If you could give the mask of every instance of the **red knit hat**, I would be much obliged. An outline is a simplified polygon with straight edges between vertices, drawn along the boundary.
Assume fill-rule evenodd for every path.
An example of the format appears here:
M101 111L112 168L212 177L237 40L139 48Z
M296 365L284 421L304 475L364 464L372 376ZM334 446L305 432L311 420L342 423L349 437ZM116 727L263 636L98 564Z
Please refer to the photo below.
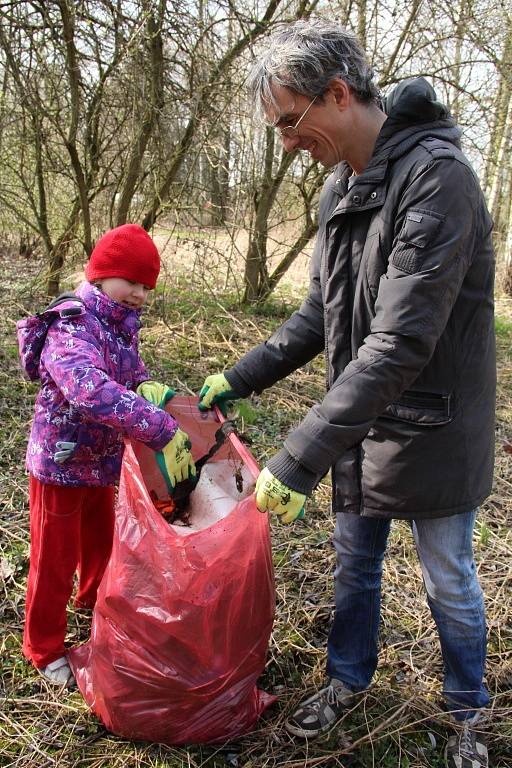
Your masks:
M109 231L100 238L94 248L85 269L86 278L90 282L104 278L118 277L154 288L160 271L160 259L158 251L152 239L142 227L136 224L124 224Z

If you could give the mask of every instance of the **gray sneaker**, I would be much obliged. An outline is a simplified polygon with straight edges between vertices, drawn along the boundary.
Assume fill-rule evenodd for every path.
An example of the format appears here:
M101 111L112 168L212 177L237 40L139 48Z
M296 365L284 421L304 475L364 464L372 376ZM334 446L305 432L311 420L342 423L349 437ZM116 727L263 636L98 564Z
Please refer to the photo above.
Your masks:
M484 735L474 727L480 718L478 715L474 717L458 723L457 732L449 737L445 750L445 761L447 768L488 768L488 752Z
M299 707L285 724L287 731L295 736L302 738L312 738L329 729L340 719L345 711L353 705L355 694L340 681L332 677L328 686L322 689L306 700Z

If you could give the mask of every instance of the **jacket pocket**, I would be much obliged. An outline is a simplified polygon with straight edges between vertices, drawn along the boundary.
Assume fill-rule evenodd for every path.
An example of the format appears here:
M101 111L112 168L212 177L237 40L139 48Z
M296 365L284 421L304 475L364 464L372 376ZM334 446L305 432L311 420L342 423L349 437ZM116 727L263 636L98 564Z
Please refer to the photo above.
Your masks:
M119 444L118 434L115 430L108 426L91 422L87 422L79 425L72 439L76 442L76 446L69 460L72 463L86 463L95 462L119 450Z
M411 391L405 391L398 400L388 406L383 413L383 417L424 426L438 426L450 423L453 419L453 399L451 394L445 394Z
M424 249L434 241L443 222L445 217L436 213L424 211L420 209L410 208L406 213L404 222L397 241L391 260L394 266L412 275L419 270L424 257Z

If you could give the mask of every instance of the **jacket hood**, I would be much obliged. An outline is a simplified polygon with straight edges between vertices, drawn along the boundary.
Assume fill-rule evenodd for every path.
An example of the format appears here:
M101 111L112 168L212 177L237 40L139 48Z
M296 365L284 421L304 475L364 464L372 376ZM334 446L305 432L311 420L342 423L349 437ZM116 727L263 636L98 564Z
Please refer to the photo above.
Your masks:
M383 107L388 119L404 123L428 122L451 118L446 106L437 100L436 94L433 88L423 77L407 79L399 84L383 101Z
M461 132L445 105L438 101L435 90L423 77L408 79L399 84L383 101L383 108L387 116L377 140L371 165L390 159L394 159L402 155L426 136L439 138L449 142L460 148Z
M461 133L447 107L438 100L434 89L423 77L404 80L384 98L381 106L387 117L379 133L370 162L359 178L364 177L368 172L370 179L377 168L404 155L425 138L437 138L453 144L459 149ZM346 195L346 181L353 172L347 161L341 161L330 176L331 184L339 195Z

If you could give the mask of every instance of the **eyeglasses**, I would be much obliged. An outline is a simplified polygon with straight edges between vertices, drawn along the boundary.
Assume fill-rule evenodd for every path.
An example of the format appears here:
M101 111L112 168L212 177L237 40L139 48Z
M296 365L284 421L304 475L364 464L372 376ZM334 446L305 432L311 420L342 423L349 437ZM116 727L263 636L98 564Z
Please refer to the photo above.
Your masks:
M304 118L314 103L318 96L315 96L308 105L304 111L300 116L294 125L289 125L282 128L277 128L278 133L280 134L281 138L296 138L299 134L298 127L301 122Z

